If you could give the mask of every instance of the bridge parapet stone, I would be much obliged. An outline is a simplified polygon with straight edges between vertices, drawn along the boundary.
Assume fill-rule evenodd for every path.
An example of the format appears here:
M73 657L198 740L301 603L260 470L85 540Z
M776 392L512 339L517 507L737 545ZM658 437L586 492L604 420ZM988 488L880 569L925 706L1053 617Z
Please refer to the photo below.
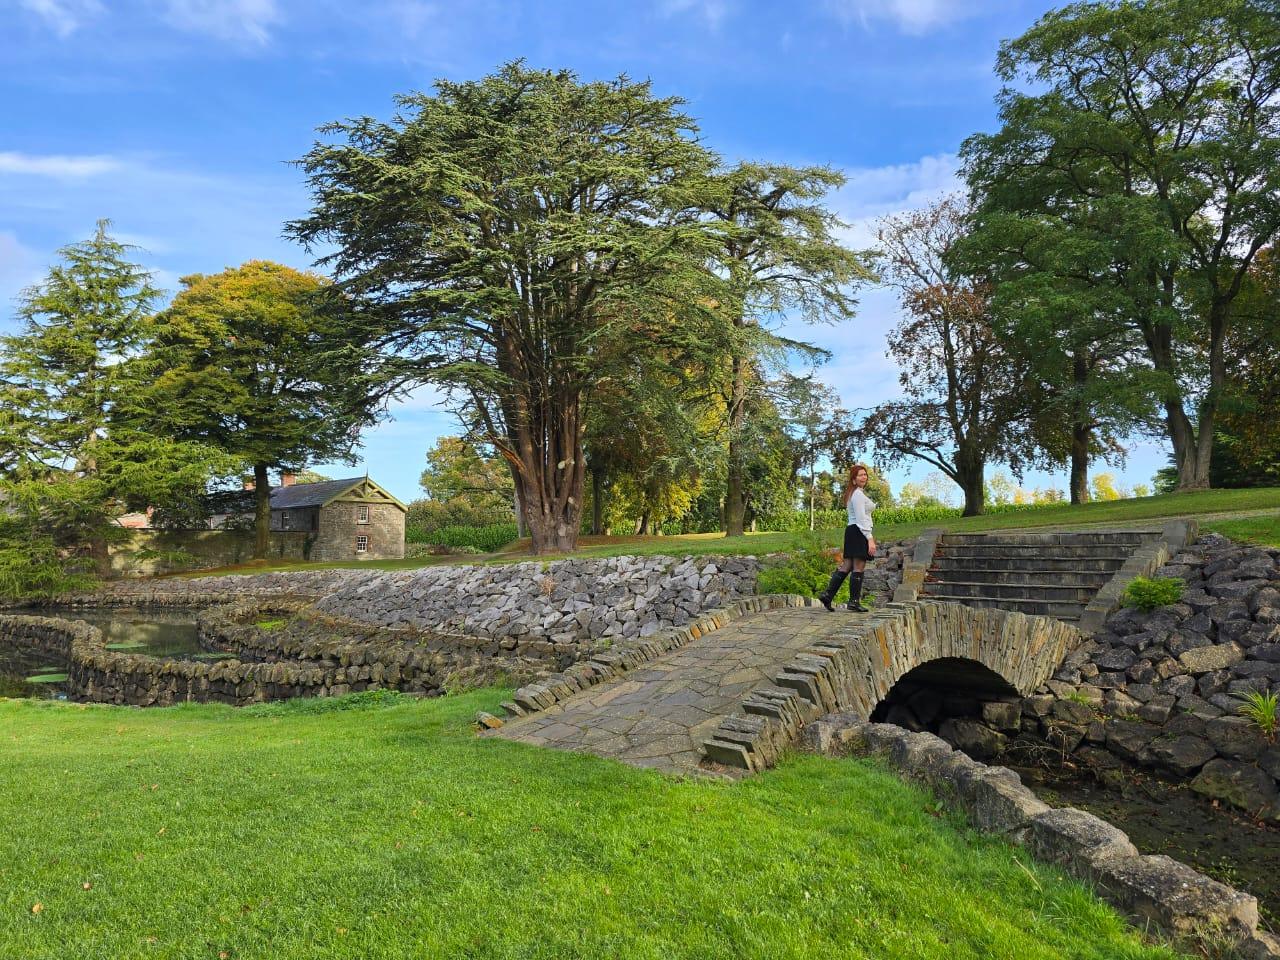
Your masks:
M1064 656L1084 638L1074 626L1052 618L924 600L889 605L841 631L798 652L778 673L774 683L785 692L754 691L743 701L742 710L763 719L744 728L733 715L708 740L704 753L709 759L751 771L762 770L775 763L780 752L816 714L846 712L865 720L903 675L925 663L946 657L980 662L1025 697L1054 674ZM778 706L780 695L791 707Z

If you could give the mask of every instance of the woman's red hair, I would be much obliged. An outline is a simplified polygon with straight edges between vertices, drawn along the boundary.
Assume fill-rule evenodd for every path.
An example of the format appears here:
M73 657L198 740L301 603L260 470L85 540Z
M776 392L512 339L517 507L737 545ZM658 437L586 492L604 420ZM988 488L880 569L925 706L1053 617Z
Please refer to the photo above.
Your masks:
M849 476L843 494L843 502L846 507L856 487L856 478L859 471L867 471L869 482L870 476L870 468L864 464L860 463L855 463L850 469Z

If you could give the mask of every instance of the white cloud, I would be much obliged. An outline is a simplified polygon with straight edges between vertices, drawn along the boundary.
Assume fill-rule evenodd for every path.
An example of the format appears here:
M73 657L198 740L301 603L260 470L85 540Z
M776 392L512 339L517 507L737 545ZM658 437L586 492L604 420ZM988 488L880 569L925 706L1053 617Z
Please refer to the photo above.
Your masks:
M882 217L922 207L944 195L965 189L959 174L959 159L951 153L923 157L913 162L869 168L856 168L844 171L847 183L834 195L834 207L851 228L843 239L854 248L866 248L875 242L875 221Z
M78 29L85 21L102 12L103 8L99 0L19 0L19 5L39 17L59 37L66 38Z
M711 30L716 30L730 14L730 0L660 0L658 7L661 16L670 17L691 13L701 16Z
M261 46L266 45L270 39L270 28L283 20L275 0L165 0L166 18L171 25L188 32L206 34L222 40Z
M0 151L0 174L45 177L59 179L84 179L116 170L121 165L117 159L106 155L36 155L10 151Z
M923 34L932 29L979 14L985 8L971 0L827 0L827 6L843 21L855 21L867 27L873 20L889 20L904 32L911 34Z

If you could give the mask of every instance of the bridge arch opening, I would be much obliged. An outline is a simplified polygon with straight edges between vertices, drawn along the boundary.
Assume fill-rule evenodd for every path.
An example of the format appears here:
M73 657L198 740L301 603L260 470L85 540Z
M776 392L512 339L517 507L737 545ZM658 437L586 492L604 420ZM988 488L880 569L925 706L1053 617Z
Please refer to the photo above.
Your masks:
M1016 733L1020 720L1020 696L1012 684L998 673L976 660L957 657L943 657L925 662L904 674L872 711L871 721L891 723L911 730L935 733L956 747L980 759L990 759L1004 752L1010 734Z

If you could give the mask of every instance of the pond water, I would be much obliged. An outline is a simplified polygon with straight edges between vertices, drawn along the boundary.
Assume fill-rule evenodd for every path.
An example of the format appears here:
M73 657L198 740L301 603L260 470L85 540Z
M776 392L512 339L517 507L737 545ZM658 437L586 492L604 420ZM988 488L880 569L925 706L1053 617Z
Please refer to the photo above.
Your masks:
M142 609L118 608L90 608L48 606L29 611L35 615L85 621L100 629L109 649L166 659L217 659L227 655L204 651L198 643L196 624L197 610L176 608ZM57 698L65 696L64 685L55 678L65 674L68 665L50 662L52 657L23 655L0 648L0 697L32 697ZM32 676L46 679L33 681Z
M1280 926L1280 831L1224 806L1217 807L1182 783L1174 783L1131 768L1112 771L1104 785L1091 771L1071 763L1023 765L1005 760L1005 764L1016 770L1027 785L1052 806L1074 806L1103 818L1127 833L1143 854L1163 854L1190 864L1209 876L1257 896L1266 927L1275 930Z

